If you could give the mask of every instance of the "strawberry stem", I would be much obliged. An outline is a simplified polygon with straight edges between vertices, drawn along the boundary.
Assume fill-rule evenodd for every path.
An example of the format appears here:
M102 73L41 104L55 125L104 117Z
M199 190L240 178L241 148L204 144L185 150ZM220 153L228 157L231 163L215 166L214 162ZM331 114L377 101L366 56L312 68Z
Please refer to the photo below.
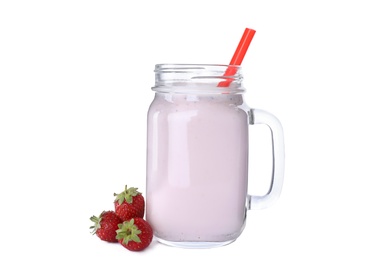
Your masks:
M139 243L141 242L140 238L137 236L142 233L134 223L134 219L129 220L131 221L126 221L121 224L118 224L119 229L115 231L117 232L117 234L116 239L120 240L123 239L123 243L127 245L129 241L133 241Z
M90 229L94 229L90 232L94 235L99 228L101 227L100 222L102 220L102 216L104 212L104 211L98 216L100 217L96 217L94 214L91 218L90 216L90 220L95 223L94 224L94 225L90 227Z
M134 197L141 193L137 191L139 189L133 187L127 188L127 185L125 185L125 190L122 192L118 194L114 193L114 197L115 195L116 197L115 201L119 201L118 202L120 206L125 200L128 203L132 203L133 197Z

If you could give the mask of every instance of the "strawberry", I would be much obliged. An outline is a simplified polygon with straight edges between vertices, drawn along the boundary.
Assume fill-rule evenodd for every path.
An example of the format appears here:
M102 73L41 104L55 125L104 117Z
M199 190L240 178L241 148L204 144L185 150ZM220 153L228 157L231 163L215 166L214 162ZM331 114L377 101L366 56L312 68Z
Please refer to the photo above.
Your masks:
M114 211L104 211L98 216L100 217L93 216L89 219L93 222L94 222L94 226L89 227L93 229L92 234L96 234L101 240L109 242L117 242L116 235L116 230L118 229L118 225L122 223L122 220L118 217Z
M153 231L149 223L143 219L137 217L127 221L125 221L121 224L119 224L119 228L116 232L117 234L116 238L118 239L119 243L127 249L131 251L139 251L143 250L150 245L153 238Z
M127 184L124 191L118 194L114 193L114 195L116 198L114 202L115 210L116 214L124 221L130 220L131 218L138 217L143 218L145 209L145 202L144 198L141 193L137 191L137 188L127 188Z

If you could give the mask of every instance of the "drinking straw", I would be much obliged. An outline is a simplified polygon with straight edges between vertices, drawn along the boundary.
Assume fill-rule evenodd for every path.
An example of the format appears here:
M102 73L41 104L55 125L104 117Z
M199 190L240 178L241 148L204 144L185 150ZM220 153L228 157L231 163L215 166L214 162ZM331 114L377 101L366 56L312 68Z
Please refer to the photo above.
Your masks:
M241 64L243 60L256 31L252 29L246 28L237 47L233 56L229 64L230 65L241 65ZM231 66L229 66L225 72L223 76L226 77L233 76L237 71L237 67ZM228 79L225 81L223 81L218 84L218 87L228 87L233 79Z

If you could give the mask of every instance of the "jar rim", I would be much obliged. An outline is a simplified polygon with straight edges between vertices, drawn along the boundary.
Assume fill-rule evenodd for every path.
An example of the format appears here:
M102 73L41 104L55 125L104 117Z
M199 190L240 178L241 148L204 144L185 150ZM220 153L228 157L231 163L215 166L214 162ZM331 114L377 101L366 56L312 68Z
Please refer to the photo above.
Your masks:
M243 93L245 90L241 84L243 77L241 71L242 69L240 65L210 64L161 63L155 65L155 86L151 89L158 92L179 92L188 93L192 92L201 93L229 93L234 94Z
M216 64L210 63L211 64L205 63L159 63L155 65L155 72L159 70L172 69L204 69L209 68L207 69L216 68L214 69L221 68L233 68L240 69L243 67L240 65L236 65L220 64L214 63Z

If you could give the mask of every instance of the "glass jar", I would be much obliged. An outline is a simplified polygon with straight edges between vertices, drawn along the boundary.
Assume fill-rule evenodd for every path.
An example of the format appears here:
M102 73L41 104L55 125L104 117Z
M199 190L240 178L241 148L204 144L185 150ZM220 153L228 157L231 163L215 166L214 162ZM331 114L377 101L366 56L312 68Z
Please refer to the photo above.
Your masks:
M146 195L146 218L153 228L155 237L160 242L173 246L195 248L207 248L225 245L235 241L244 229L246 218L246 210L268 207L278 197L282 189L284 166L284 147L282 126L276 117L265 111L251 108L245 104L243 96L245 90L242 85L242 72L241 66L196 64L157 64L155 68L155 96L149 108L147 122L147 172ZM252 124L267 124L271 130L273 157L273 171L269 192L263 196L248 195L248 127Z

